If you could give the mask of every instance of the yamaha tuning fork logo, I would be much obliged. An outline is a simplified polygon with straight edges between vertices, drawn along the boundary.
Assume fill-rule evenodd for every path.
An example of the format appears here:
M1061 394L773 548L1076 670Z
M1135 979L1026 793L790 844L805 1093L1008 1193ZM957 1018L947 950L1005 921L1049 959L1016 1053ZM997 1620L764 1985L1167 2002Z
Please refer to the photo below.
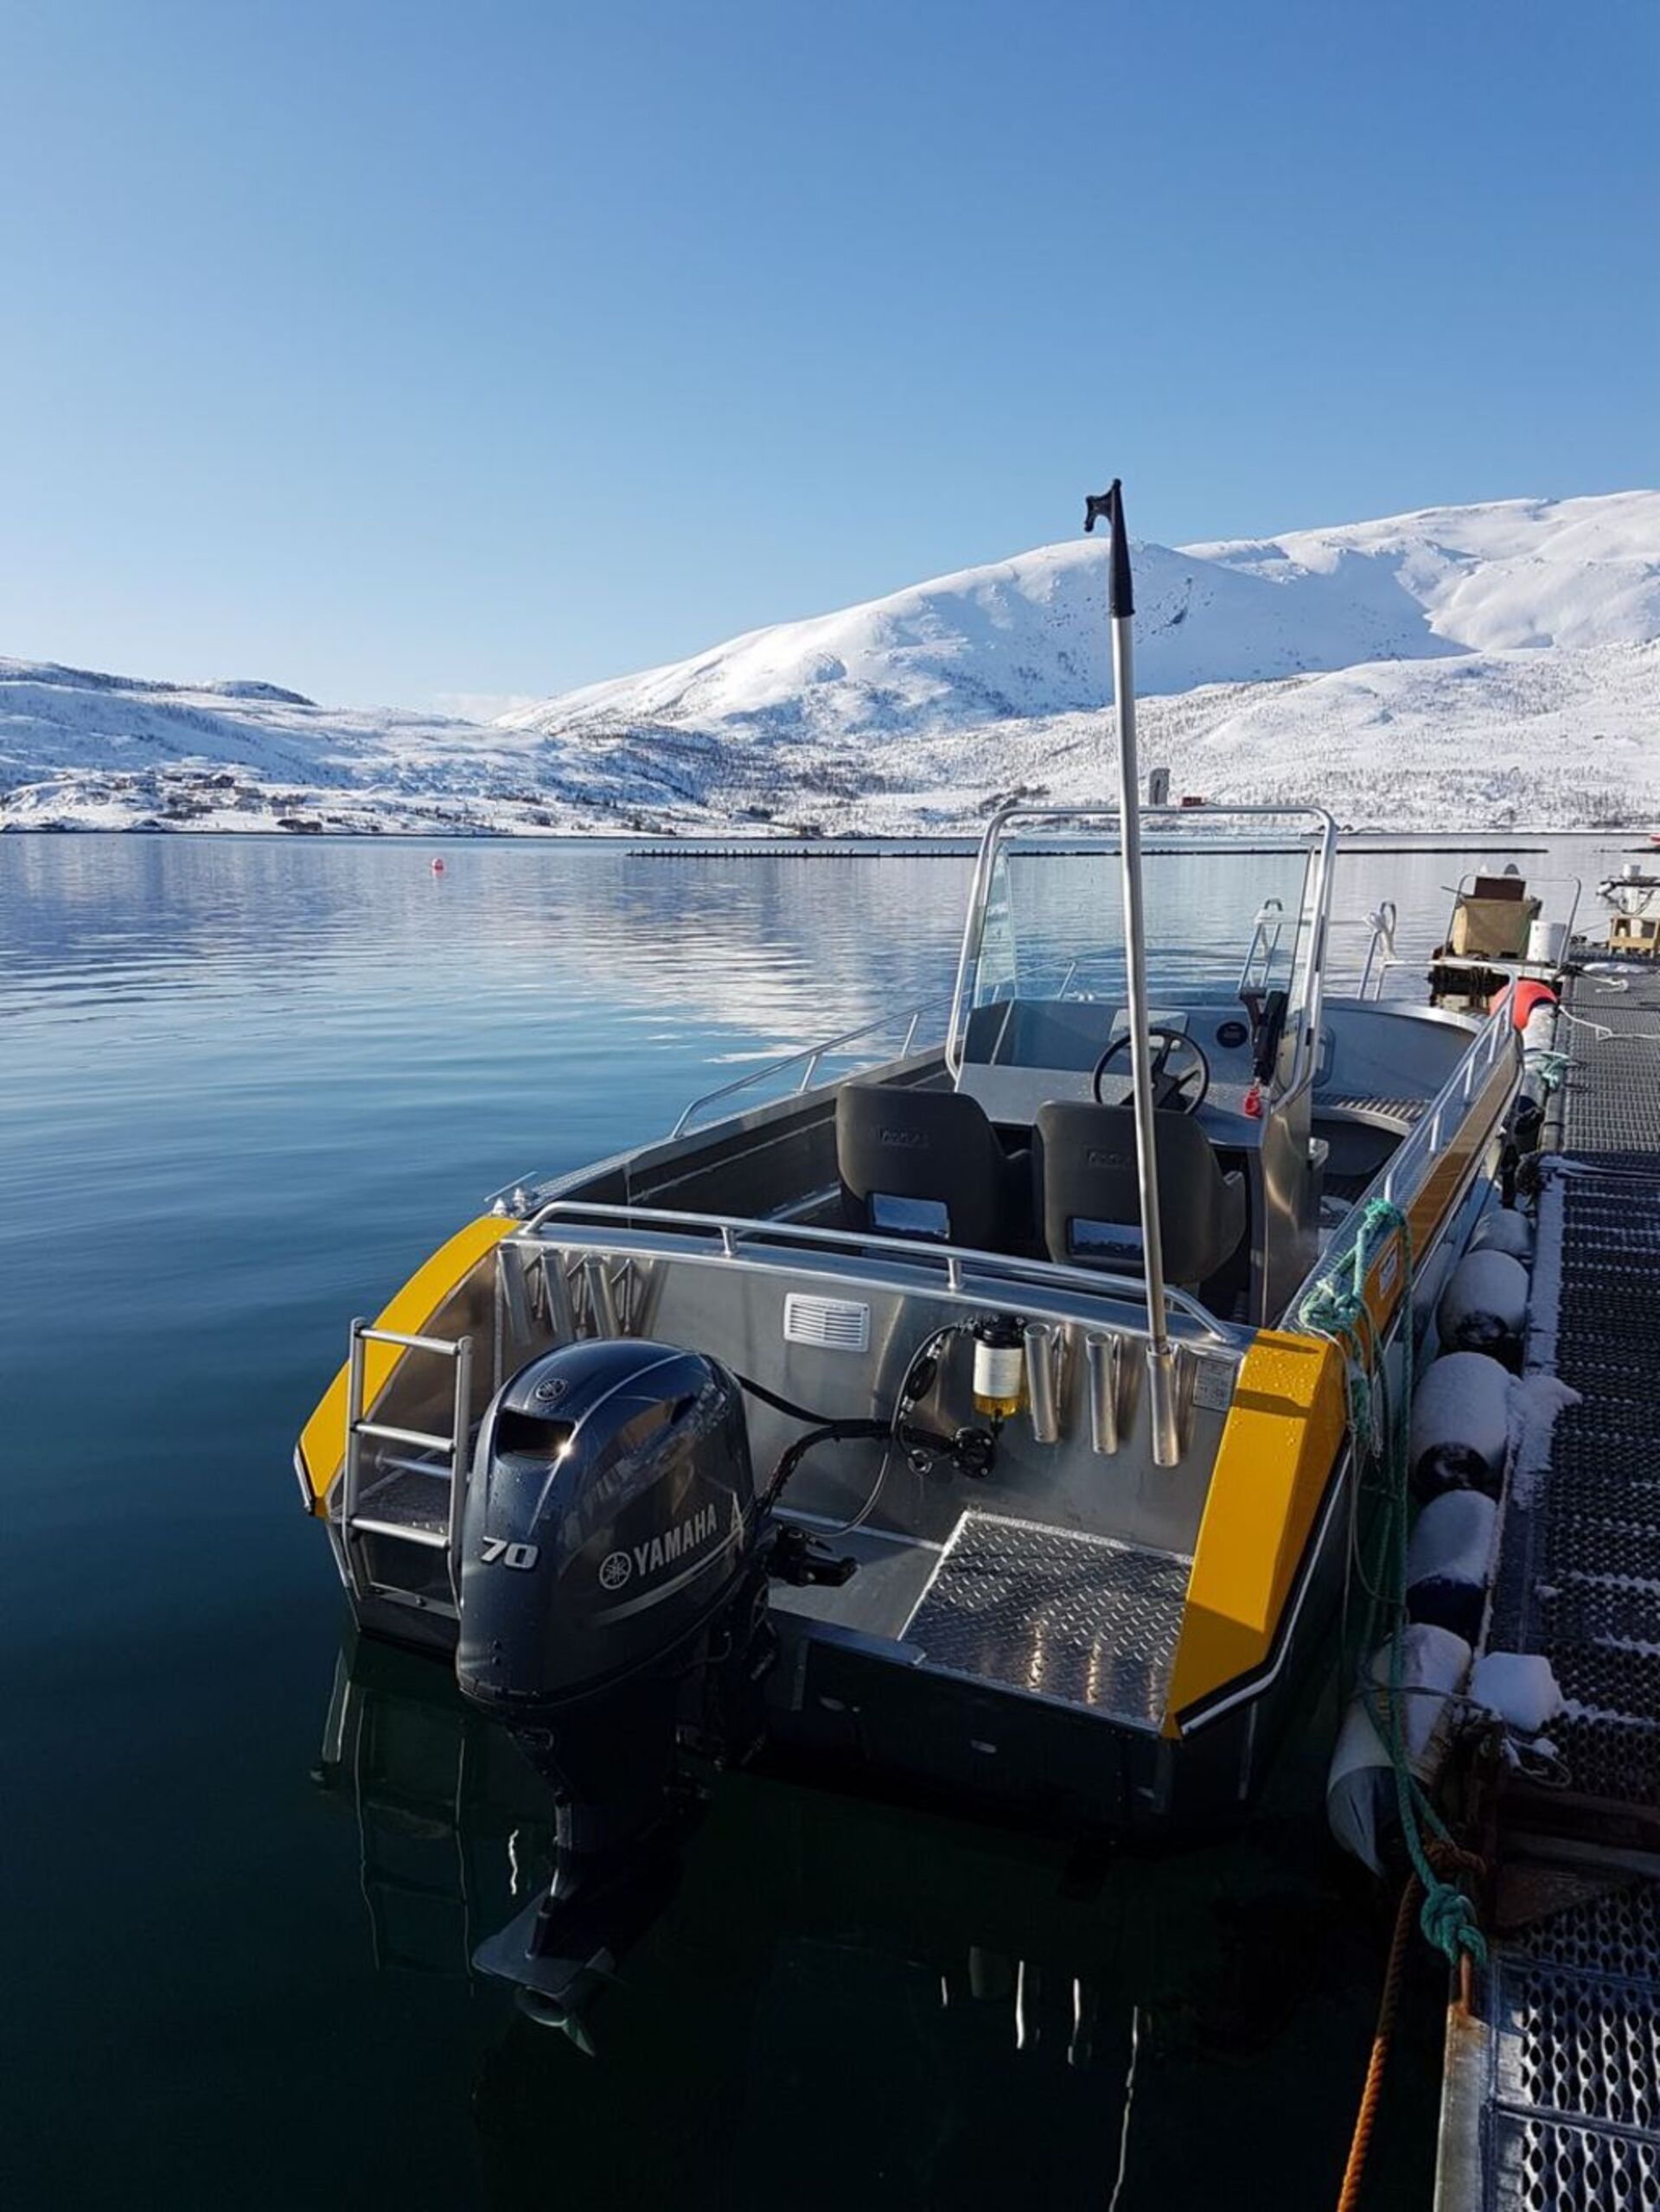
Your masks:
M719 1522L716 1506L711 1501L686 1516L664 1533L628 1550L616 1550L604 1558L597 1570L597 1578L603 1590L614 1593L622 1589L636 1573L643 1578L685 1558L715 1537Z

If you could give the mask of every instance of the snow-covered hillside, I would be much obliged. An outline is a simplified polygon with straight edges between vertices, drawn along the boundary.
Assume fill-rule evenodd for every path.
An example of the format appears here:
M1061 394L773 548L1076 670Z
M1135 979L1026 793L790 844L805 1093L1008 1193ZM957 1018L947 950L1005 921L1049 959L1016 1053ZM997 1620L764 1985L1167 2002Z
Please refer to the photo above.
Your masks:
M0 659L0 829L86 828L425 832L482 834L652 826L669 810L698 803L668 762L638 758L626 743L592 747L553 737L509 736L489 725L404 712L328 710L270 684L240 681L181 686Z
M1644 643L1660 635L1660 493L1436 510L1385 521L1177 551L1146 544L1136 549L1136 666L1139 688L1159 694L1401 659L1424 660L1506 648ZM581 690L504 717L505 727L554 731L617 720L846 736L1089 710L1108 696L1110 677L1104 606L1106 540L1082 538L917 586L834 615L755 632L677 665Z
M490 728L410 716L331 713L266 685L233 684L185 690L0 661L0 825L267 825L469 830L795 826L877 832L963 826L1015 789L1069 800L1101 794L1109 690L1102 541L1081 539L923 584L840 613L755 632L684 661L521 709ZM1406 826L1644 820L1660 810L1660 493L1446 508L1262 540L1137 549L1137 662L1146 759L1170 764L1178 786L1218 800L1319 799L1350 820Z

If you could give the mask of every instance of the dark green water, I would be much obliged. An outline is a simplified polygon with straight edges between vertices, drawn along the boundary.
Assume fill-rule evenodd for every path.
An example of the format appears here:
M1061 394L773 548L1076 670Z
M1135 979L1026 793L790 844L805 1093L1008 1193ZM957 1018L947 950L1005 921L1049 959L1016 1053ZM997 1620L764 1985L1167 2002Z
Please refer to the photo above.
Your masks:
M289 1472L293 1437L342 1354L347 1318L373 1308L487 1191L527 1170L565 1168L661 1130L693 1092L947 980L967 875L966 861L647 863L599 847L450 845L442 878L418 845L89 838L0 839L0 1345L3 1347L3 1979L0 2192L17 2207L1155 2206L1332 2202L1369 2040L1388 1910L1333 1857L1317 1816L1320 1729L1245 1839L1170 1862L1081 1862L1061 1844L756 1775L723 1781L688 1851L681 1894L595 2011L592 2055L520 2017L507 1990L469 1974L469 1948L525 1902L545 1844L540 1798L510 1745L463 1715L441 1673L393 1653L350 1650L334 1569ZM1414 1991L1378 2155L1377 2203L1425 2202L1440 2028L1433 1974ZM1351 870L1338 910L1358 915L1382 891L1433 929L1457 860L1424 856Z

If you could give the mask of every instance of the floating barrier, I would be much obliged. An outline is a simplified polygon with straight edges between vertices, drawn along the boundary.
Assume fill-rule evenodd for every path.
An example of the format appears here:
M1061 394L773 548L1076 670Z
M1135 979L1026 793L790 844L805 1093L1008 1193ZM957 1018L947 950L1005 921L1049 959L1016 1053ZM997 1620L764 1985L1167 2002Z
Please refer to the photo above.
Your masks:
M1448 1704L1461 1692L1472 1656L1470 1644L1446 1628L1417 1622L1400 1632L1398 1657L1387 1642L1374 1654L1368 1669L1381 1705L1387 1701L1393 1664L1401 1692L1401 1733L1408 1768L1414 1780L1425 1789L1432 1785L1448 1746ZM1357 1692L1345 1712L1329 1774L1326 1794L1327 1820L1335 1840L1382 1877L1384 1854L1400 1831L1400 1790L1389 1749L1375 1724L1368 1695Z
M1407 1563L1407 1603L1413 1622L1446 1629L1473 1647L1479 1635L1493 1558L1497 1518L1497 1501L1478 1489L1450 1489L1432 1499L1423 1508L1412 1532Z
M1471 1240L1469 1249L1472 1252L1491 1250L1506 1253L1525 1266L1530 1265L1534 1246L1534 1229L1529 1219L1512 1209L1495 1207L1482 1216Z
M1529 1280L1525 1266L1509 1253L1489 1249L1468 1252L1452 1272L1437 1307L1437 1325L1441 1343L1450 1351L1478 1351L1491 1354L1514 1367L1519 1364L1527 1315Z
M1412 1486L1419 1496L1428 1497L1453 1489L1477 1489L1491 1499L1499 1494L1510 1446L1510 1402L1512 1377L1499 1361L1482 1353L1454 1352L1438 1359L1425 1373L1413 1399L1408 1450Z

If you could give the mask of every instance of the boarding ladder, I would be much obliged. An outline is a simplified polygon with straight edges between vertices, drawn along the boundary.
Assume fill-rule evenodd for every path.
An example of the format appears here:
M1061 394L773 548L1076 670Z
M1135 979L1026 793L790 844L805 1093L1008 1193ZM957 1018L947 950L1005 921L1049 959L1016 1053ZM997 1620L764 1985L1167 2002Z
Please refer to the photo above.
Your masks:
M458 1611L460 1550L469 1467L473 1339L467 1335L454 1340L375 1328L360 1317L351 1323L348 1367L345 1443L337 1527L344 1575L354 1601L381 1596L409 1600L412 1592L375 1578L366 1559L362 1538L377 1537L445 1552L451 1603L418 1599L431 1610L450 1613ZM365 1347L372 1342L446 1358L453 1362L453 1413L447 1436L371 1420L365 1416ZM447 1511L432 1522L392 1518L388 1494L400 1479L448 1483ZM368 1438L424 1456L383 1462L380 1476L366 1495L363 1486L362 1444Z

